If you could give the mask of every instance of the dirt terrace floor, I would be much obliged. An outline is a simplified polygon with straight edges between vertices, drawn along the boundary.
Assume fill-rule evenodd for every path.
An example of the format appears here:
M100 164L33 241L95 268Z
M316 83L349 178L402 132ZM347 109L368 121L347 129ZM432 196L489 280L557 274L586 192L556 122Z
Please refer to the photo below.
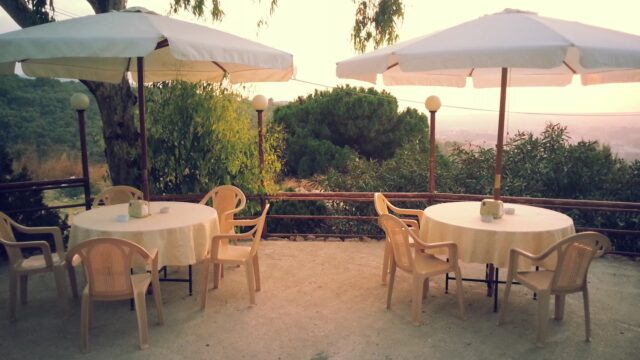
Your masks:
M531 293L514 284L508 324L496 327L497 316L482 284L469 282L463 283L467 320L458 319L455 289L444 295L444 278L433 279L429 295L423 305L423 326L415 327L410 320L410 279L406 274L398 272L391 311L385 309L386 289L380 282L383 243L376 242L304 242L268 241L261 248L262 291L257 294L257 306L249 307L244 268L228 267L220 289L208 291L208 307L203 313L199 308L199 291L188 297L186 284L165 282L161 284L166 324L158 327L152 300L148 297L150 349L138 351L135 313L129 310L128 302L96 303L95 321L90 333L90 352L82 355L79 348L80 301L73 299L71 317L63 319L57 306L52 274L34 276L29 282L30 300L26 306L19 306L17 323L11 324L6 320L8 301L7 263L0 265L0 313L5 320L0 321L0 359L384 359L637 359L640 352L640 263L624 258L605 257L594 261L589 275L593 334L591 343L584 342L584 320L581 294L567 296L565 319L559 322L549 319L549 338L544 348L534 346L536 303ZM462 265L463 276L479 276L485 267L479 265Z

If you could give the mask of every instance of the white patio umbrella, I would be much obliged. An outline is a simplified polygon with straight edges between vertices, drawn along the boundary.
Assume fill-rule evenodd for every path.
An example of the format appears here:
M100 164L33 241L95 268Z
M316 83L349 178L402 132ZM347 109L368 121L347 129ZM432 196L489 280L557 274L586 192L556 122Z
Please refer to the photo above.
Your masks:
M500 194L506 91L507 84L511 86L565 86L570 84L574 75L580 75L583 85L640 81L640 36L572 22L542 17L530 12L508 9L502 12L486 16L440 31L345 60L337 63L337 77L376 83L377 75L381 74L385 85L421 85L465 87L467 78L472 78L475 88L501 87L498 137L497 142L494 198L499 199Z
M149 198L144 102L144 83L167 80L204 81L221 81L226 75L232 83L247 82L286 81L293 76L293 56L285 52L211 28L159 15L143 8L131 8L126 10L93 15L35 26L7 33L0 34L0 74L14 74L16 63L20 63L24 74L35 77L54 77L118 83L129 73L138 84L138 91L142 157L141 166L145 199Z

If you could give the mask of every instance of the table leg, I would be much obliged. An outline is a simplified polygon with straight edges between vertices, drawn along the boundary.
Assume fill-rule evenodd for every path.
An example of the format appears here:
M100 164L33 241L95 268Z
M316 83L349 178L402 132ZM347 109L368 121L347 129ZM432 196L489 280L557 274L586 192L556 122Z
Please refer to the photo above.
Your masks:
M450 276L449 278L449 273L446 273L445 276L445 294L448 294L449 282ZM446 261L449 262L449 258L447 258Z
M499 268L495 266L494 288L494 294L493 292L494 299L494 312L497 312L498 308L498 295L499 275Z
M492 296L494 287L493 288L494 267L495 266L491 263L487 263L485 269L485 279L487 286L487 297L491 297Z

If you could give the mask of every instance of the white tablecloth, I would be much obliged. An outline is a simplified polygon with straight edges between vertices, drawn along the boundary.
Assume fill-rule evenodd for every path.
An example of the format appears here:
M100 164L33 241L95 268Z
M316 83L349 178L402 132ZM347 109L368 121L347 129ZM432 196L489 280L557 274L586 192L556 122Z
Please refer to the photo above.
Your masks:
M171 265L180 266L194 264L198 261L203 259L210 245L212 235L219 234L219 224L216 210L208 206L197 204L181 202L151 202L150 206L152 215L145 218L130 218L126 221L118 221L118 217L128 214L128 204L120 204L95 208L75 216L70 231L69 248L85 240L95 237L114 237L123 238L134 242L149 250L158 248L159 256L159 266ZM168 207L168 213L159 213L162 207Z
M567 236L576 233L572 219L565 215L548 209L516 204L503 204L516 210L514 215L505 215L500 219L495 219L491 222L482 222L480 214L480 202L456 202L435 205L424 209L425 215L420 228L420 238L427 243L446 241L452 241L458 245L459 259L465 262L476 263L491 263L498 267L507 267L510 248L518 248L534 254L540 253L551 245ZM552 266L553 258L551 262L543 265Z

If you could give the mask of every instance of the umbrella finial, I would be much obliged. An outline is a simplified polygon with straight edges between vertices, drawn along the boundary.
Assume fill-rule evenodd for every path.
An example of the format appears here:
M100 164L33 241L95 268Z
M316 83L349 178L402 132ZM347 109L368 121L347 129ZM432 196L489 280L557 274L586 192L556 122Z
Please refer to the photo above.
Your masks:
M120 11L123 12L137 12L142 13L155 15L159 15L159 14L148 9L144 7L134 6L135 7L130 7Z

